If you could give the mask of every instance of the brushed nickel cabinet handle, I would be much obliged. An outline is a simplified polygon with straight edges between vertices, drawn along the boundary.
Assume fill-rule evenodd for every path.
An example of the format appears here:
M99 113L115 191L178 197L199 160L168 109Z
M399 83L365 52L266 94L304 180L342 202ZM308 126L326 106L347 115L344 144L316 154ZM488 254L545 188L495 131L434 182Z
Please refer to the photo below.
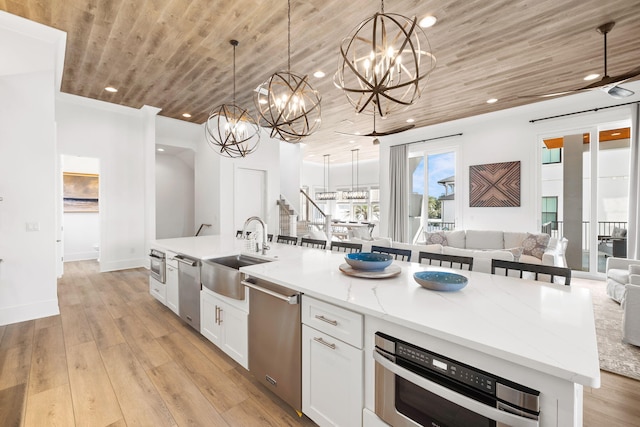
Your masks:
M215 309L215 323L218 324L219 324L219 308L216 304Z
M315 315L315 319L316 317L317 319L330 324L337 327L338 323L336 320L332 320L327 318L322 315Z
M336 345L332 343L329 343L323 340L322 338L314 337L313 340L321 344L334 350L336 349Z

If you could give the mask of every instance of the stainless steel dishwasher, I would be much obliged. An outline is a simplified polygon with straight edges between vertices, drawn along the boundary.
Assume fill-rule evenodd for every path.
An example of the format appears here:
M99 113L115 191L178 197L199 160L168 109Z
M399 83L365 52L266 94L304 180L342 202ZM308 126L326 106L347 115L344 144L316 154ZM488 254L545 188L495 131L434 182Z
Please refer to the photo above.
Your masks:
M249 320L248 324L249 334L249 370L259 381L290 405L297 411L301 412L301 320L300 293L273 283L251 277L247 277L242 283L249 289Z
M183 254L179 254L174 257L179 263L178 266L179 274L178 278L179 298L179 314L182 319L196 330L200 332L200 297L201 285L200 266L201 264L199 259L189 257Z

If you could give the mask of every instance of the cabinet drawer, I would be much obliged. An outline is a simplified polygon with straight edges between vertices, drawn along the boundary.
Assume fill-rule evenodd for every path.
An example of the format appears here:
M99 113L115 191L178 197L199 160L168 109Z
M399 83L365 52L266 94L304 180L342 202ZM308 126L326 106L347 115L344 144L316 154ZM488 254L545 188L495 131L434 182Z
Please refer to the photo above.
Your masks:
M166 288L165 284L161 283L154 278L153 277L149 277L150 294L161 302L166 305Z
M302 323L310 326L329 335L361 349L363 344L363 317L362 315L310 297L303 295L302 302Z
M177 269L178 267L178 262L174 257L178 254L174 252L167 251L165 254L167 266L171 266Z

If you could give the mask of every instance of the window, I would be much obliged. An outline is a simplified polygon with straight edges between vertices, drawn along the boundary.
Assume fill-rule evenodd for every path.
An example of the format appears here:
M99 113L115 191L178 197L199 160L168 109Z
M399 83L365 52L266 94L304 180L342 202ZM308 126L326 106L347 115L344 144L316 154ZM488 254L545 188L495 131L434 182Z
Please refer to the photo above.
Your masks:
M542 197L542 214L541 218L542 224L545 224L551 222L551 230L557 230L558 224L558 196L553 196L551 197Z
M561 163L562 159L561 158L561 148L548 149L544 145L542 148L542 164L550 164Z

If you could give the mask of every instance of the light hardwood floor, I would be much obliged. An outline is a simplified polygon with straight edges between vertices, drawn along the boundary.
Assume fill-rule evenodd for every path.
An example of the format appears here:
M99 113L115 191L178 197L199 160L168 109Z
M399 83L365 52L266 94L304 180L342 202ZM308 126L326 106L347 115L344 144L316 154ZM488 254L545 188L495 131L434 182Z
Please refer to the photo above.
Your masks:
M250 374L183 322L172 312L149 295L147 270L139 269L99 274L95 262L65 263L65 276L57 283L61 315L0 327L0 425L5 426L119 426L136 425L159 426L279 426L314 425L307 417L299 418L293 410L251 378ZM640 382L603 371L601 389L584 388L584 426L640 426Z

